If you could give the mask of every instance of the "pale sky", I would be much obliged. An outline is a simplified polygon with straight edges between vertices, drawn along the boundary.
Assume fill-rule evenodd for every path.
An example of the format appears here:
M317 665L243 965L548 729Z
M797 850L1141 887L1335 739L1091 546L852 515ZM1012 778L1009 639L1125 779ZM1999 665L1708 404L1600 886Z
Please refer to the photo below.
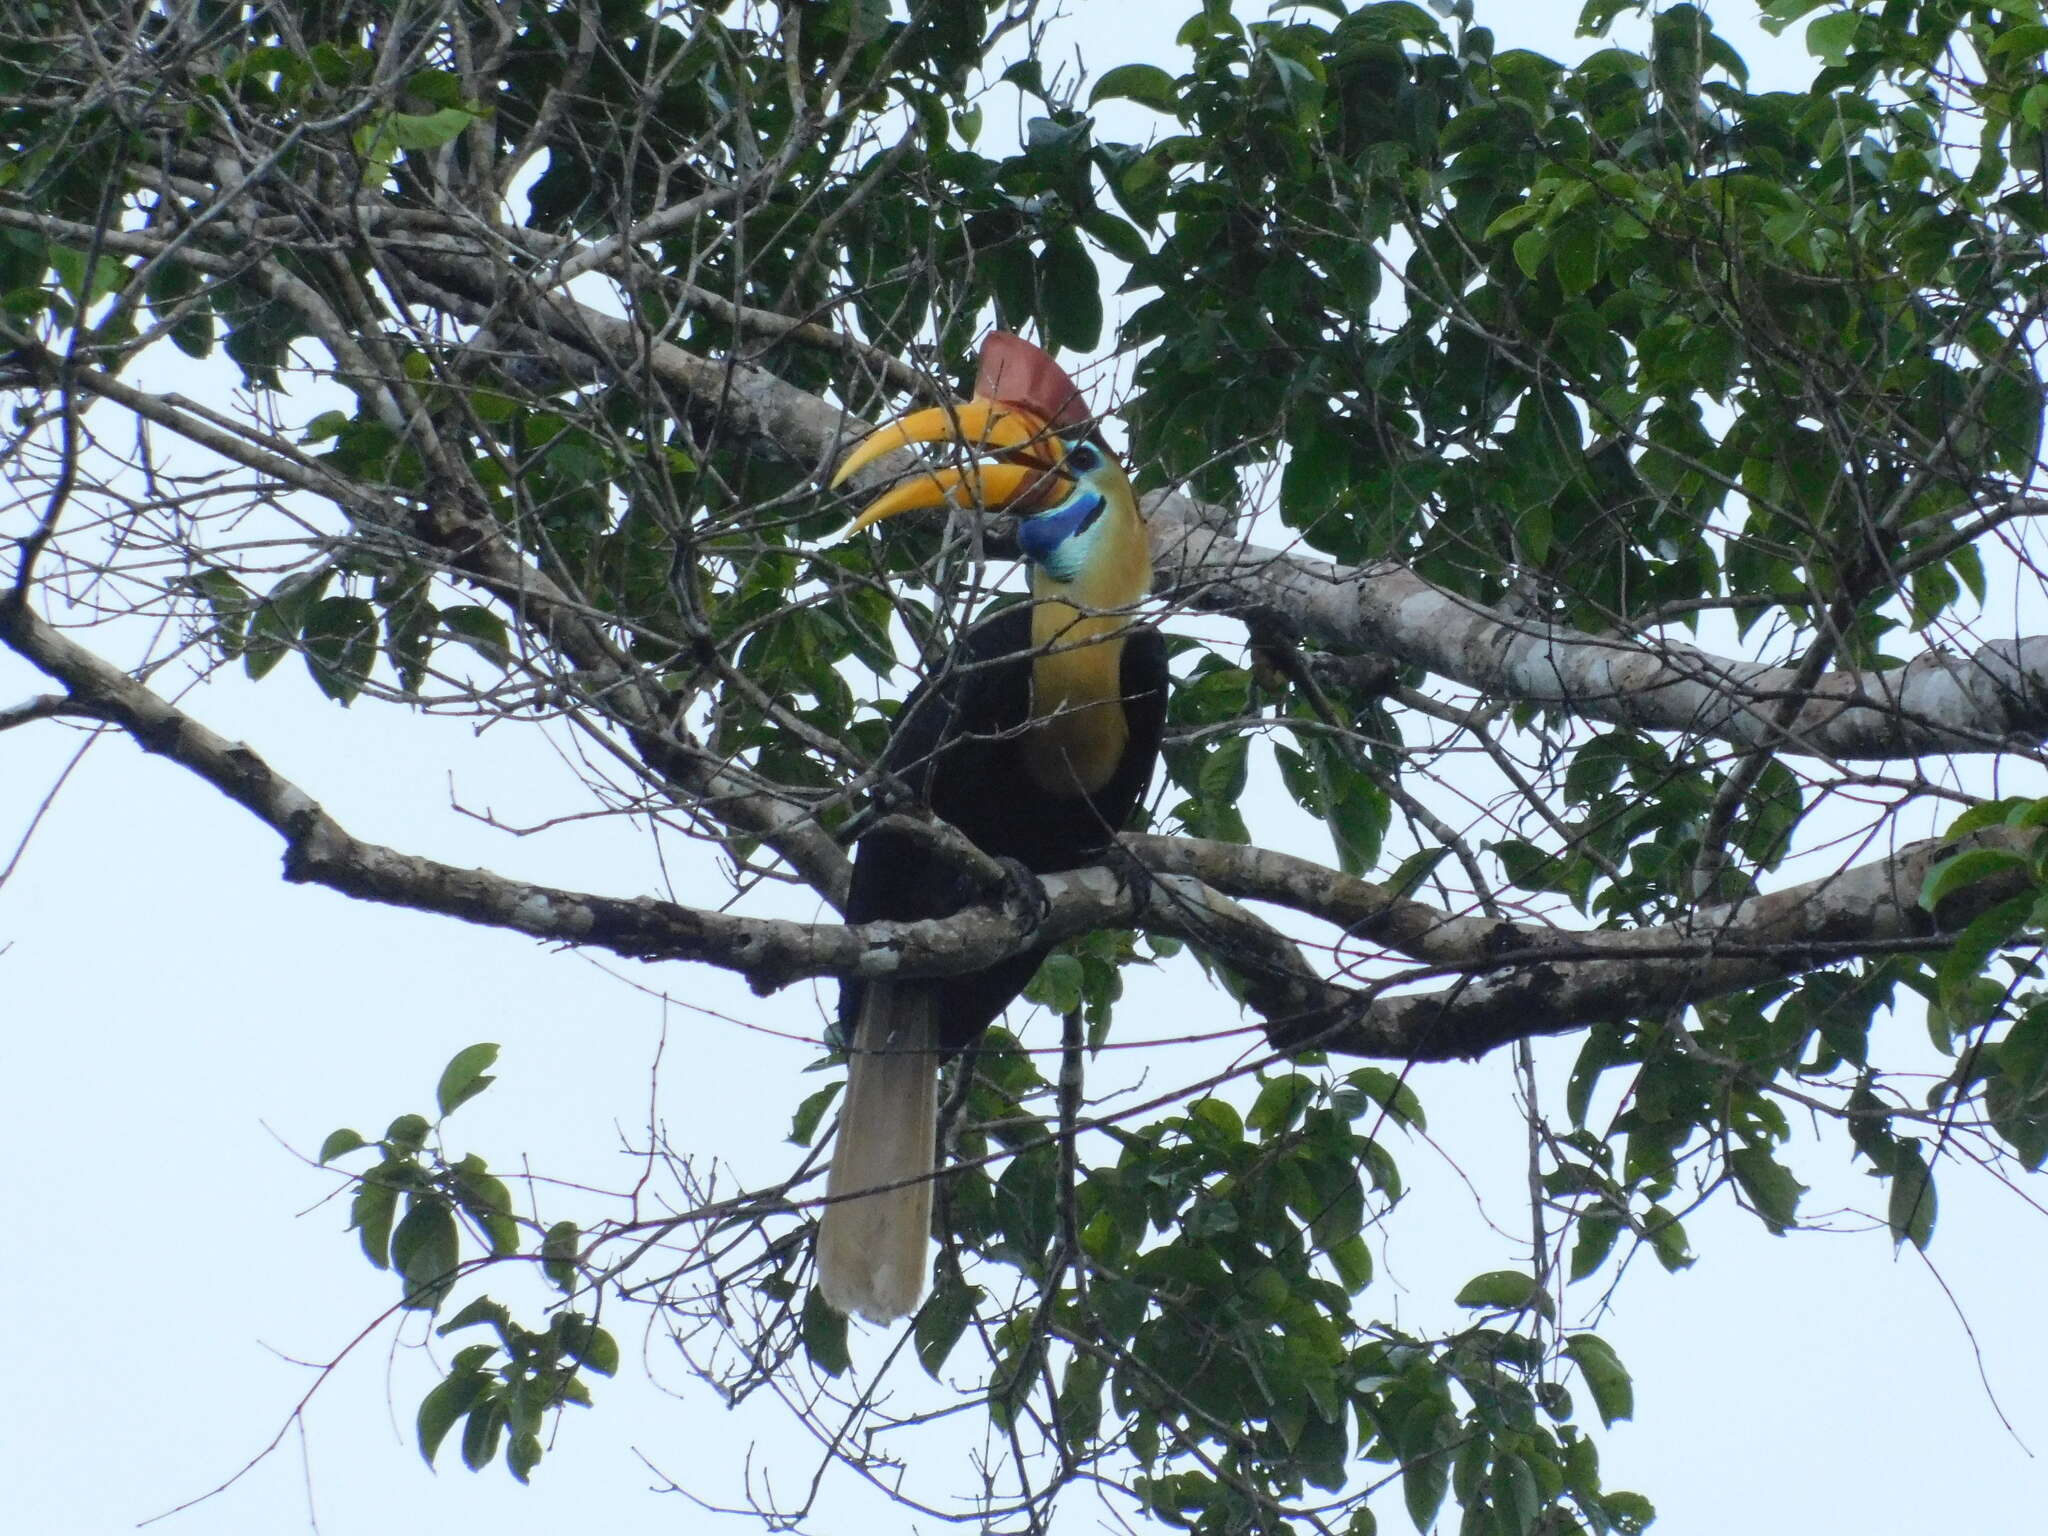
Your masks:
M826 989L797 988L765 1002L722 973L554 953L516 937L283 884L276 839L184 772L108 738L77 767L0 902L0 1004L6 1021L0 1209L15 1260L0 1275L14 1382L0 1417L5 1530L63 1535L123 1531L226 1480L282 1428L313 1373L390 1303L396 1286L359 1258L333 1176L301 1160L337 1125L374 1135L399 1111L428 1110L439 1064L479 1039L503 1044L498 1084L450 1122L450 1147L613 1188L634 1177L621 1142L644 1141L654 1055L666 1032L657 1115L676 1147L729 1161L741 1182L771 1182L802 1156L782 1139L804 1093ZM1635 1375L1637 1422L1596 1433L1609 1486L1641 1490L1660 1507L1659 1536L1851 1530L1881 1536L2038 1530L2048 1441L2048 1354L2035 1297L2048 1266L2048 1226L2020 1194L1948 1162L1931 1270L1867 1219L1840 1217L1844 1232L1773 1239L1725 1198L1688 1223L1700 1263L1676 1277L1636 1262L1597 1325ZM412 1449L412 1412L435 1374L419 1354L419 1324L381 1331L320 1390L304 1425L236 1487L156 1527L193 1536L264 1536L316 1527L326 1534L756 1529L651 1491L666 1473L712 1503L744 1504L748 1466L786 1494L803 1487L818 1457L767 1399L729 1413L626 1308L612 1311L627 1364L556 1436L530 1487L462 1469L451 1442L435 1475ZM249 742L362 838L540 881L625 895L660 891L662 875L643 830L616 820L581 821L516 840L449 806L535 823L584 805L573 770L538 733L327 703L292 661L259 686L230 671L184 701L212 729ZM1522 1262L1524 1135L1505 1059L1416 1072L1436 1143L1395 1146L1414 1195L1388 1225L1365 1310L1418 1329L1449 1323L1448 1295L1470 1274ZM0 860L82 738L47 724L0 736ZM1136 57L1163 62L1191 0L1160 6L1080 3L1072 27L1096 70ZM1137 983L1118 1017L1139 1034L1235 1011L1185 961ZM1882 1208L1883 1188L1851 1170L1832 1131L1825 1151L1794 1143L1807 1216ZM842 1472L803 1529L825 1536L922 1528ZM1576 6L1481 7L1508 44L1573 58ZM1712 7L1761 81L1809 72L1796 34L1774 44L1733 22L1748 6ZM940 1491L976 1443L965 1424L907 1449ZM1080 1489L1063 1505L1062 1532L1104 1529L1107 1511ZM48 686L11 658L0 658L0 705ZM1569 1322L1593 1321L1607 1274L1566 1294ZM1577 1040L1542 1049L1553 1096ZM1397 1495L1379 1504L1383 1531L1408 1529ZM1134 109L1112 136L1142 137L1155 121ZM1152 1063L1164 1081L1200 1070L1178 1057ZM684 882L698 852L667 849Z

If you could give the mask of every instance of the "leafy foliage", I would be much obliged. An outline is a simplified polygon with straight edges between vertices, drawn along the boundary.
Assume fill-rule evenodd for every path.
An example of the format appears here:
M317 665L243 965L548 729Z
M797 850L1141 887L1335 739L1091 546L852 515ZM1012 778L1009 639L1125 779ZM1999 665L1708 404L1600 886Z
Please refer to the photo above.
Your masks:
M2048 1162L2048 999L2038 986L2048 802L1913 759L1879 772L1800 736L1806 705L1870 706L1880 681L1958 649L2027 552L2039 485L2047 30L2033 2L1777 0L1765 14L1811 55L1801 88L1761 90L1703 7L1591 0L1574 62L1507 45L1465 5L1200 6L1168 60L1087 59L1093 80L1058 73L1018 6L562 4L273 4L104 11L104 37L46 5L0 21L0 383L21 396L9 466L56 510L18 542L24 591L149 617L209 665L276 680L293 654L326 698L574 725L624 767L601 802L688 821L745 896L764 874L828 887L911 664L932 665L996 580L1001 531L923 526L879 545L834 543L845 509L814 487L828 444L788 425L805 401L864 417L964 386L990 322L1076 355L1114 342L1136 373L1122 413L1140 483L1276 522L1289 548L1345 564L1299 608L1395 567L1490 623L1489 653L1568 633L1695 669L1697 729L1643 728L1619 660L1606 713L1576 709L1543 656L1492 698L1431 675L1390 624L1382 656L1191 583L1172 597L1245 622L1180 626L1157 831L1258 849L1274 841L1268 783L1315 821L1319 890L1362 876L1491 937L1379 948L1390 903L1333 918L1320 955L1364 1003L1583 960L1518 950L1516 933L1714 935L1743 899L1939 826L1950 838L1902 931L1812 936L1680 1001L1591 1013L1531 1170L1541 1239L1398 1327L1377 1290L1376 1234L1407 1196L1399 1159L1426 1120L1401 1063L1355 1067L1301 1035L1129 1107L1080 1083L1117 1042L1125 971L1178 952L1162 935L1102 931L1059 947L1028 994L1070 1026L1057 1059L1001 1030L951 1070L937 1276L906 1350L940 1401L972 1401L1024 1474L1022 1497L979 1491L988 1520L1031 1519L1067 1484L1106 1480L1162 1525L1198 1532L1377 1530L1397 1487L1411 1523L1487 1536L1641 1530L1651 1504L1603 1483L1594 1435L1635 1410L1627 1367L1572 1304L1645 1252L1673 1271L1693 1262L1685 1219L1708 1198L1735 1199L1777 1234L1804 1224L1795 1102L1884 1185L1882 1227L1925 1250L1956 1146L2025 1174ZM679 1159L673 1210L526 1218L482 1158L443 1147L445 1119L491 1084L494 1045L450 1061L427 1116L329 1136L363 1253L459 1348L417 1410L420 1451L532 1473L547 1418L619 1364L599 1308L651 1300L729 1401L808 1371L821 1404L874 1414L871 1353L810 1288L803 1190L712 1199L710 1176ZM209 453L204 469L143 467L145 495L79 488L88 397ZM249 392L232 413L132 382L165 343L187 360L225 354ZM512 1266L558 1292L528 1317L476 1288ZM1200 943L1191 957L1244 998L1259 958ZM838 1081L801 1092L790 1140L819 1141ZM1985 746L2039 787L2037 746L1986 732ZM1977 651L1967 665L2026 695L2021 662ZM1134 306L1111 338L1103 273L1116 264ZM1931 1057L1898 1040L1905 1011L1926 1013ZM82 532L57 512L90 493L105 515Z
M493 1082L482 1070L495 1060L498 1046L480 1043L461 1052L446 1065L437 1091L441 1120L401 1114L376 1144L345 1128L329 1134L320 1151L322 1165L365 1149L381 1153L379 1161L355 1175L350 1221L371 1264L394 1272L401 1283L400 1308L437 1312L461 1281L509 1261L538 1262L547 1279L568 1299L583 1294L577 1229L565 1221L540 1230L515 1217L510 1191L475 1153L451 1161L435 1138L446 1117ZM503 1440L507 1470L524 1483L542 1457L544 1421L563 1406L592 1403L584 1371L608 1377L617 1373L620 1352L614 1338L591 1318L562 1304L551 1309L543 1328L527 1328L504 1303L478 1293L435 1330L440 1337L487 1325L499 1342L465 1345L417 1409L418 1449L430 1465L451 1429L462 1423L461 1457L472 1471L491 1465ZM465 1260L465 1245L478 1253Z

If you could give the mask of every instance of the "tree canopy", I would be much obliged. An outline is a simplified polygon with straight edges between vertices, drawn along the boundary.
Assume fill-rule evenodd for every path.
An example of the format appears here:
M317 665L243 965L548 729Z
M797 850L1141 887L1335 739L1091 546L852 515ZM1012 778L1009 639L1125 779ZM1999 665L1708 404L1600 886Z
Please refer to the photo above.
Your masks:
M0 387L9 393L0 636L49 690L0 706L0 730L122 732L278 834L287 880L633 959L720 966L767 994L814 977L956 974L1059 939L1023 1009L948 1077L936 1284L900 1348L850 1330L810 1290L810 1240L839 1069L787 1087L795 1150L785 1181L716 1191L688 1144L644 1149L674 1185L668 1208L508 1179L518 1147L469 1150L454 1112L490 1084L491 1045L446 1063L432 1110L327 1138L363 1251L451 1350L416 1416L422 1453L536 1476L554 1423L619 1366L619 1319L651 1307L718 1400L779 1391L839 1461L997 1529L1040 1529L1071 1486L1112 1489L1124 1517L1202 1532L1370 1531L1401 1518L1501 1536L1642 1529L1652 1504L1602 1480L1597 1428L1632 1412L1627 1366L1586 1320L1633 1258L1690 1264L1686 1219L1711 1200L1796 1232L1803 1186L1780 1153L1798 1117L1881 1182L1895 1240L1927 1248L1948 1168L1982 1163L2038 1200L2048 1145L2048 1003L2037 960L2048 890L2048 637L2027 632L2038 609L2048 27L2035 0L1775 0L1812 62L1802 89L1760 91L1705 9L1590 0L1573 61L1517 48L1459 3L1199 7L1169 60L1055 56L1035 4L409 0L27 4L0 17ZM821 488L848 443L894 409L962 394L992 325L1035 336L1086 380L1144 494L1174 678L1162 784L1116 860L930 923L840 925L808 914L840 899L895 704L1009 577L1007 530L970 512L842 542L851 500ZM363 840L265 756L207 728L206 683L223 672L310 682L359 714L451 714L552 733L580 756L587 793L559 814L635 817L676 851L670 892L564 890ZM1507 1051L1530 1076L1527 1261L1474 1275L1430 1332L1383 1303L1374 1250L1428 1111L1406 1069ZM906 1489L874 1433L965 1409L986 1418L991 1462ZM1213 1017L1161 1026L1117 1014L1128 967L1199 967L1217 986ZM177 361L226 355L240 375L232 398L195 397ZM1569 1053L1562 1095L1536 1101L1534 1041Z

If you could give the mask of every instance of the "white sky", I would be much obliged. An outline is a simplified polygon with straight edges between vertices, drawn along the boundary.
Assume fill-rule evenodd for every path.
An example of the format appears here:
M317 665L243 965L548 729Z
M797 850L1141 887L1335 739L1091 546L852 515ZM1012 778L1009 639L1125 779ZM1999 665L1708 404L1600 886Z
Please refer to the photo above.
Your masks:
M357 1255L334 1179L297 1158L344 1123L373 1135L400 1110L430 1110L433 1077L448 1055L478 1039L503 1043L499 1083L451 1122L451 1145L614 1188L631 1175L620 1142L644 1138L652 1057L667 1030L658 1112L675 1144L730 1160L748 1181L779 1177L800 1155L781 1141L816 1049L773 1032L815 1035L821 1010L804 987L765 1002L710 970L595 963L516 938L282 884L275 839L190 776L113 739L87 754L0 900L0 1147L9 1170L0 1203L13 1261L0 1272L13 1389L0 1412L1 1530L64 1534L122 1531L223 1481L277 1433L312 1373L389 1303L395 1287ZM1636 1376L1637 1421L1599 1435L1608 1483L1646 1492L1661 1509L1660 1536L1727 1532L2015 1532L2037 1530L2048 1479L2023 1445L2048 1450L2048 1354L2034 1293L2048 1266L2048 1231L2021 1195L1945 1163L1934 1257L1951 1292L1878 1228L1774 1240L1724 1200L1689 1224L1700 1263L1676 1278L1638 1262L1600 1328ZM497 1469L471 1476L447 1446L438 1476L412 1450L411 1414L434 1373L386 1329L327 1383L297 1434L237 1487L160 1527L199 1536L374 1532L751 1529L655 1493L645 1458L708 1500L742 1504L747 1461L800 1488L816 1458L768 1403L733 1414L661 1356L649 1387L634 1314L613 1312L629 1362L591 1413L571 1416L526 1490ZM575 778L537 734L327 704L290 661L261 686L228 673L186 702L215 731L250 742L363 838L548 882L627 895L661 888L651 847L630 824L591 820L517 842L449 809L450 797L516 823L580 806ZM1366 1308L1425 1327L1462 1278L1518 1262L1524 1136L1504 1061L1416 1073L1438 1145L1398 1149L1414 1198L1391 1225ZM1190 0L1082 5L1074 26L1098 69L1138 56L1163 61ZM42 726L0 736L0 847L6 847L78 743L75 733ZM1882 1188L1846 1170L1835 1137L1792 1153L1811 1215L1881 1205ZM1125 1004L1126 1030L1227 1009L1183 963ZM829 1536L912 1527L843 1474L804 1528ZM1504 40L1571 58L1575 5L1533 2L1496 21ZM1762 40L1714 11L1756 72L1807 73L1799 47ZM9 657L0 661L0 703L46 687ZM1105 1512L1076 1491L1060 1529L1097 1530ZM666 1007L608 971L750 1025ZM1570 1321L1585 1321L1600 1298L1570 1292ZM1553 1082L1577 1045L1545 1048ZM1387 1498L1382 1528L1407 1528L1397 1497ZM923 1451L943 1478L959 1448Z

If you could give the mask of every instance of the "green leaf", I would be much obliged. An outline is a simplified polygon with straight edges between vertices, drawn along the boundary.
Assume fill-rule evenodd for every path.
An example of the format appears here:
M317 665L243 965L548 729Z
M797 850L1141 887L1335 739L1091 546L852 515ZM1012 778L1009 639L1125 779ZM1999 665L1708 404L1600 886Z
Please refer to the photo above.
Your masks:
M509 1340L513 1327L510 1311L504 1304L486 1296L478 1296L436 1329L437 1336L446 1337L464 1329L488 1323L498 1332L501 1338ZM479 1346L471 1346L462 1353L468 1354ZM480 1347L488 1352L494 1347L486 1345Z
M1988 58L2002 58L2014 55L2048 54L2048 26L2036 21L2011 27L1996 38L1987 51Z
M1165 70L1148 64L1136 63L1112 68L1099 77L1090 93L1089 105L1108 99L1120 98L1136 101L1162 113L1173 114L1177 106L1177 87L1175 79Z
M1986 1083L1986 1105L1996 1132L2013 1146L2022 1164L2032 1171L2048 1160L2048 1003L2036 1003L2016 1022L1995 1050L1997 1073Z
M1063 1015L1073 1012L1081 1006L1085 976L1082 962L1074 954L1061 950L1047 955L1027 987L1025 995L1028 999Z
M452 1289L460 1259L459 1229L449 1202L439 1196L413 1196L391 1239L391 1264L406 1285L400 1305L408 1309L435 1310Z
M1888 1222L1896 1243L1912 1242L1915 1247L1924 1252L1930 1243L1937 1212L1935 1188L1930 1169L1918 1141L1903 1140L1894 1147L1891 1187L1888 1208Z
M2038 924L2037 897L2030 892L2017 895L1978 914L1958 934L1937 967L1938 1005L1954 1030L1967 1030L1988 1019L2003 999L2005 987L1986 974L1993 954L2016 940L2025 929Z
M416 1416L416 1436L421 1455L429 1466L433 1465L439 1448L453 1424L470 1412L487 1386L489 1380L481 1372L470 1370L451 1373L427 1393L421 1403Z
M531 1431L522 1431L514 1435L507 1445L506 1459L508 1468L516 1480L523 1484L529 1481L530 1472L543 1455L543 1445L537 1434Z
M1130 223L1105 210L1097 209L1082 215L1079 221L1081 228L1113 257L1129 265L1135 265L1145 259L1150 250L1142 233Z
M918 1313L913 1326L914 1345L921 1365L934 1380L939 1380L945 1362L971 1320L983 1293L979 1288L966 1285L949 1273L939 1283Z
M1056 1161L1050 1148L1042 1148L1015 1156L995 1184L993 1218L1002 1235L1001 1249L1007 1257L1031 1273L1038 1272L1058 1227L1058 1201Z
M1619 1536L1641 1536L1656 1518L1655 1506L1645 1497L1636 1493L1625 1491L1604 1491L1600 1501Z
M1345 1081L1382 1107L1392 1119L1405 1126L1420 1130L1426 1129L1426 1116L1418 1097L1410 1086L1398 1075L1382 1068L1366 1067L1357 1069L1346 1075Z
M1244 1123L1235 1108L1222 1098L1206 1097L1187 1106L1187 1118L1190 1130L1202 1141L1229 1146L1242 1142L1244 1135Z
M1743 1147L1730 1152L1728 1160L1731 1171L1770 1231L1781 1235L1796 1224L1798 1203L1806 1188L1763 1147Z
M1449 1437L1431 1434L1420 1447L1407 1438L1401 1446L1404 1502L1418 1532L1428 1532L1434 1524L1448 1488L1450 1460L1442 1451L1442 1443ZM1425 1433L1434 1430L1442 1421L1432 1402L1418 1408L1416 1416L1426 1427Z
M1511 207L1493 219L1483 232L1483 238L1490 240L1518 229L1540 215L1543 210L1541 205L1533 201L1525 201Z
M388 1268L390 1236L400 1191L392 1185L378 1181L376 1169L358 1187L352 1200L350 1227L358 1231L362 1250L371 1263L379 1269Z
M837 1080L807 1096L799 1105L792 1118L792 1126L788 1141L799 1146L811 1145L824 1114L844 1086L844 1080Z
M210 299L192 268L174 259L160 259L154 264L147 281L148 300L152 314L161 322L169 322L172 342L189 357L202 358L211 352L213 330Z
M1551 252L1560 286L1568 296L1588 291L1598 279L1600 247L1598 224L1582 214L1573 218L1560 229L1552 241Z
M1077 1452L1094 1443L1100 1431L1105 1366L1096 1356L1077 1352L1069 1361L1056 1400L1057 1416L1060 1438Z
M1263 1084L1252 1108L1246 1116L1246 1124L1267 1139L1283 1134L1293 1127L1316 1097L1316 1087L1312 1080L1300 1074L1289 1073L1273 1078Z
M807 1356L815 1367L833 1378L843 1374L850 1364L847 1319L828 1305L817 1288L813 1287L807 1294L801 1320L801 1337Z
M301 444L310 445L336 438L351 424L351 418L347 413L337 410L329 410L315 415L305 426L299 439Z
M440 623L455 637L468 645L486 660L502 666L510 657L509 631L504 620L490 609L474 605L453 605L439 610Z
M1610 1213L1591 1210L1580 1216L1569 1268L1569 1279L1576 1281L1596 1272L1611 1252L1626 1224Z
M496 1079L484 1073L496 1061L500 1048L496 1043L478 1043L464 1049L449 1061L440 1078L436 1092L441 1114L444 1118L461 1105L486 1089Z
M1856 10L1845 9L1815 19L1807 28L1805 40L1808 51L1831 64L1843 64L1864 20Z
M1068 229L1050 239L1039 267L1039 308L1046 324L1046 350L1092 351L1100 340L1103 318L1100 277L1077 231Z
M498 1441L507 1422L506 1405L500 1396L493 1394L484 1397L471 1408L462 1442L462 1460L471 1471L479 1471L494 1459Z
M1419 850L1405 858L1383 883L1396 899L1409 899L1419 889L1435 869L1450 853L1450 849L1441 845Z
M322 1144L318 1158L320 1164L327 1164L335 1158L368 1145L365 1139L353 1129L342 1128L330 1133Z
M586 1322L569 1336L568 1350L581 1365L608 1378L615 1376L620 1362L620 1351L615 1339L607 1330Z
M1335 753L1323 752L1317 758L1325 816L1340 868L1350 874L1362 874L1376 865L1391 816L1391 800L1361 774L1337 761Z
M1543 1501L1535 1476L1528 1462L1516 1454L1496 1457L1490 1479L1492 1502L1504 1528L1518 1536L1531 1536L1540 1529L1537 1524Z
M452 72L439 69L424 69L413 72L405 81L405 91L427 103L442 107L460 107L466 100L463 78Z
M358 145L364 154L373 158L380 152L389 155L391 148L408 151L433 149L454 141L479 115L459 107L444 107L430 114L395 112L358 130Z
M1660 1206L1652 1206L1644 1215L1644 1230L1661 1265L1670 1273L1689 1267L1694 1261L1683 1224L1675 1215Z
M1973 848L1945 859L1931 868L1926 876L1920 898L1921 905L1930 912L1936 911L1941 901L1954 892L1981 881L2026 867L2026 858L2016 853L1998 848Z
M49 261L67 292L81 308L89 306L99 299L119 290L129 274L120 260L103 249L95 253L53 245L49 249ZM90 276L90 293L85 289Z
M1830 2L1827 0L1770 0L1764 7L1760 24L1771 36L1780 36L1790 23Z
M503 1182L490 1174L484 1159L470 1153L451 1169L452 1192L457 1203L486 1233L493 1256L506 1257L519 1251L518 1225L513 1215L510 1192Z
M1371 1282L1374 1271L1370 1252L1361 1236L1354 1235L1329 1246L1327 1255L1347 1291L1354 1295Z
M1593 1398L1604 1425L1610 1427L1617 1421L1631 1418L1633 1413L1633 1390L1630 1376L1611 1347L1593 1333L1574 1333L1565 1340L1564 1351L1577 1364Z
M255 600L232 571L223 571L219 565L207 565L186 582L186 586L204 598L213 612L213 637L226 658L242 654L242 641Z
M581 1232L576 1222L566 1220L553 1223L543 1236L540 1250L543 1272L551 1284L565 1293L573 1292L578 1280L576 1264L581 1244Z
M1509 1270L1499 1270L1481 1274L1468 1281L1455 1296L1458 1305L1476 1309L1518 1310L1542 1303L1541 1293L1535 1280L1527 1274Z
M325 696L345 704L353 700L374 665L377 652L378 620L373 606L362 598L346 595L321 598L308 609L300 635L307 669Z
M592 1406L593 1400L587 1385L581 1378L571 1377L561 1381L558 1390L560 1401L586 1407Z
M1198 776L1198 787L1202 797L1220 807L1234 805L1243 793L1248 777L1249 738L1240 735L1228 738L1217 746L1203 761Z
M329 566L314 571L293 573L278 582L255 609L242 647L245 672L253 679L260 679L273 669L288 651L297 646L310 609L324 591L334 573Z

